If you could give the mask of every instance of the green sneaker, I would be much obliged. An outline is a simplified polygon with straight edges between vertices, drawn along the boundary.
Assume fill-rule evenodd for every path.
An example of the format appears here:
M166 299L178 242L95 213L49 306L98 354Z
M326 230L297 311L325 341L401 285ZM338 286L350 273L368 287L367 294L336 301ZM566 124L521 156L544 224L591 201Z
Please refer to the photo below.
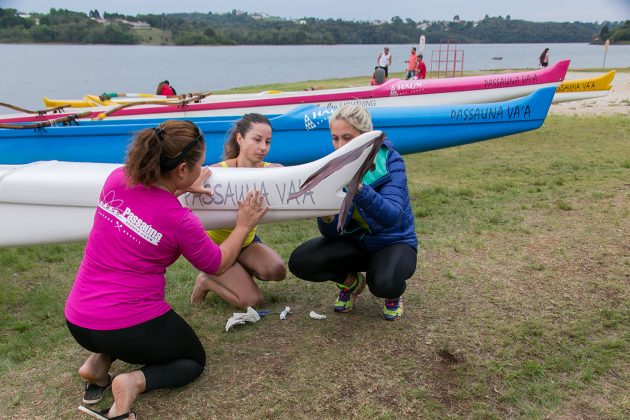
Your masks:
M337 312L345 313L353 311L354 302L356 298L364 289L366 285L365 276L361 273L356 273L357 280L349 287L342 284L337 284L337 286L340 290L339 294L334 306L334 310Z
M383 315L385 320L392 321L400 320L403 316L404 310L404 304L403 299L404 298L400 297L395 299L384 299Z

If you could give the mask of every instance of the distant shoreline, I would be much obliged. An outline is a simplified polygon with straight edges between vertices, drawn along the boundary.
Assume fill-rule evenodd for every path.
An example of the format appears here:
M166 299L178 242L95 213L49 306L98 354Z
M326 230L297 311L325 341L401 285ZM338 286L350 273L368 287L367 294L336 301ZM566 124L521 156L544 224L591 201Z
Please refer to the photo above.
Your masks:
M397 16L389 20L352 20L311 18L283 18L237 10L226 13L184 13L123 15L92 10L88 14L64 9L51 9L49 13L23 13L11 8L1 8L3 25L0 29L0 42L30 42L106 45L154 45L255 46L354 45L383 44L397 45L416 44L422 34L428 43L487 44L557 43L596 42L600 39L618 43L630 41L630 22L535 22L498 15L472 20L460 19L459 14L448 20L406 19Z
M381 46L385 44L390 45L417 45L412 43L386 43L364 44L263 44L265 45L258 44L218 45L187 45L165 44L141 43L134 44L86 43L71 43L49 42L0 42L0 45L40 45L77 46L106 46L127 47L141 46L148 47L202 47L204 48L211 47L290 47L319 46L326 47L359 45L363 46L370 45ZM453 43L453 45L520 45L524 44L541 45L570 44L575 44L599 46L604 46L604 43L584 42L548 42L526 43L519 42L509 43L482 43ZM630 41L625 41L609 45L612 46L621 46L630 45ZM425 45L440 45L439 44L427 44Z

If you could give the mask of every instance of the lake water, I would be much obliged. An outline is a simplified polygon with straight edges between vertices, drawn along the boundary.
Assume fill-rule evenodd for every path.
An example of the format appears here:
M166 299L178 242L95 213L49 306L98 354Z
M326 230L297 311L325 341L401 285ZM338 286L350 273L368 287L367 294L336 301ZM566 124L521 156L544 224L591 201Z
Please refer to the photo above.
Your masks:
M42 109L41 97L60 98L79 98L86 94L98 94L105 91L153 93L159 81L167 78L179 93L225 89L241 86L365 75L368 82L382 45L288 46L230 46L208 47L72 45L30 44L26 45L0 44L0 101L32 109ZM572 60L570 69L603 67L604 47L585 44L458 44L457 49L463 52L463 71L518 68L537 68L539 54L546 47L550 48L551 63L567 58ZM608 68L630 67L630 45L609 46L605 63ZM389 45L394 60L391 71L403 71L411 45ZM427 67L431 70L431 51L436 55L440 46L428 44L423 52ZM12 112L0 107L0 113Z

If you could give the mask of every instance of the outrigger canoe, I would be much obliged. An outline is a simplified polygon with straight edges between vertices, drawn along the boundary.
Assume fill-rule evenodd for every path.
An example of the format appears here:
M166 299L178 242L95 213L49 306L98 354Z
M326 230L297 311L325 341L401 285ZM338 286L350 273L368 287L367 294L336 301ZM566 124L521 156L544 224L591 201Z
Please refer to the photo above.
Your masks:
M505 136L538 128L543 124L555 92L555 87L549 87L520 98L509 101L494 103L444 106L389 107L369 108L375 129L385 131L400 153L408 154L460 145ZM134 134L143 129L157 126L162 119L143 120L123 120L87 121L67 126L56 125L38 129L0 129L0 164L21 164L44 160L58 160L84 162L123 163L127 148ZM272 146L266 160L287 165L294 165L312 161L331 153L333 149L327 121L335 109L308 105L282 115L269 116L273 130ZM203 132L206 140L206 163L213 163L221 160L226 134L233 126L234 120L223 117L193 118Z
M594 98L606 96L612 87L612 81L616 74L616 70L612 70L598 77L570 80L566 80L558 86L552 103L560 103Z
M548 68L526 72L484 75L443 79L414 80L402 81L398 79L392 79L379 86L324 90L260 94L217 95L205 96L197 101L191 100L178 104L166 104L160 103L131 106L121 104L122 110L114 107L86 108L89 113L81 120L105 118L109 119L168 118L190 118L212 116L240 116L249 112L256 112L269 115L279 115L290 111L299 105L310 104L320 107L336 107L347 104L361 105L368 108L383 107L402 107L426 105L443 105L483 103L505 101L526 95L544 87L557 87L563 80L569 65L569 60L563 60ZM48 114L22 114L0 116L0 123L41 121L69 115L64 113Z
M140 239L152 241L150 226L140 226L132 221L122 202L106 192L103 199L99 199L102 186L107 177L120 164L106 164L48 161L24 165L0 167L0 246L9 246L77 241L86 239L91 229L96 212L111 219ZM329 155L308 164L288 167L266 168L214 168L206 184L214 193L213 197L199 196L188 194L180 196L180 202L194 211L206 228L217 228L234 226L239 202L249 190L260 190L269 208L261 223L308 218L337 214L345 195L344 189L369 156L370 148L380 135L377 130L360 136ZM356 157L316 185L307 189L303 196L290 198L310 176L338 157L355 153Z

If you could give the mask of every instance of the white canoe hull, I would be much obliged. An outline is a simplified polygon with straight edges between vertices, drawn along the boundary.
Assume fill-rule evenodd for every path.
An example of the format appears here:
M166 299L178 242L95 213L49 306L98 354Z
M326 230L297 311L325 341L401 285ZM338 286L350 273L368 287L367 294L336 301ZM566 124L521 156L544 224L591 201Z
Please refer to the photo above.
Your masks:
M367 108L382 107L403 107L412 106L469 104L478 103L500 102L525 96L544 87L557 87L561 82L500 88L480 90L460 91L430 94L398 96L382 97L365 99L315 102L314 105L320 107L338 107L349 104L362 106ZM180 112L160 113L159 118L187 118L213 116L225 116L242 115L246 113L258 113L269 115L284 114L295 108L297 104L286 104L282 105L255 106L239 108L229 108L195 111ZM136 115L123 115L121 116L110 116L106 119L132 119L136 120L143 117ZM145 118L154 118L155 115L148 114ZM213 103L209 100L203 103ZM209 99L221 99L211 97Z
M109 205L98 201L103 183L109 174L120 165L112 164L47 161L24 165L0 166L0 246L9 246L77 241L86 239L92 227L96 206ZM212 174L205 183L215 192L213 198L185 194L180 197L180 202L193 210L207 229L234 226L237 213L237 203L248 190L258 190L262 192L269 210L261 222L266 223L337 214L345 195L343 190L369 154L369 148L364 150L358 158L337 171L299 198L288 200L290 194L299 190L300 186L309 176L331 160L373 140L380 132L374 131L360 136L342 148L323 158L303 165L273 168L212 168ZM118 210L108 207L115 218Z

